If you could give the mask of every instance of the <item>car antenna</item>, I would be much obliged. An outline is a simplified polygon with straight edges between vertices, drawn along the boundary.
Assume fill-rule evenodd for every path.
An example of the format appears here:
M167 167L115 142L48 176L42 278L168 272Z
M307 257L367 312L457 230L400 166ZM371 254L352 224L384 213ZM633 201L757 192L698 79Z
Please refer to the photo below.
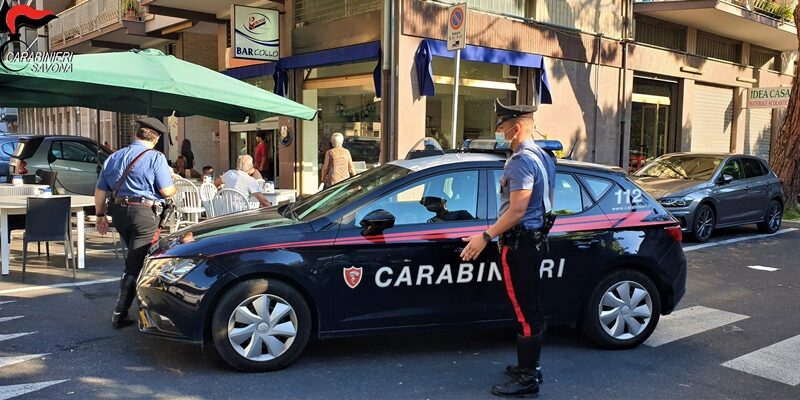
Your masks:
M577 141L577 137L573 142L571 146L570 152L564 157L564 159L571 160L571 157L575 148Z

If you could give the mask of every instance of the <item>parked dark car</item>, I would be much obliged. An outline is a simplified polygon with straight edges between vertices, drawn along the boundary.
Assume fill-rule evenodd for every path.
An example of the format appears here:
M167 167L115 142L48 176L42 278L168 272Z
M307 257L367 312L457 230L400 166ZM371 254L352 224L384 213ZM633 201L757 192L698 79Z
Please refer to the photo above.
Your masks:
M763 159L754 156L723 154L673 153L659 157L634 174L634 181L656 199L681 222L682 228L698 242L706 242L716 228L757 223L760 231L773 234L780 228L785 201L781 182Z
M50 135L19 135L16 147L10 160L9 171L10 175L21 175L25 181L35 182L35 172L40 169L58 172L56 185L59 192L87 195L93 195L98 175L98 150L97 143L92 139L76 136ZM100 146L99 162L101 165L110 154L105 148Z
M506 156L498 154L457 153L395 161L376 167L293 204L214 218L161 238L154 246L137 281L141 331L155 335L201 343L232 367L248 371L274 370L287 366L301 354L310 339L404 331L513 327L515 318L505 292L501 262L496 245L489 245L477 261L466 263L458 257L464 245L462 238L481 233L498 218L499 182ZM631 348L643 342L653 332L661 315L671 313L685 292L686 260L680 242L682 233L676 219L619 171L598 165L558 160L553 207L559 215L554 226L539 270L545 312L550 323L578 325L591 340L607 348Z

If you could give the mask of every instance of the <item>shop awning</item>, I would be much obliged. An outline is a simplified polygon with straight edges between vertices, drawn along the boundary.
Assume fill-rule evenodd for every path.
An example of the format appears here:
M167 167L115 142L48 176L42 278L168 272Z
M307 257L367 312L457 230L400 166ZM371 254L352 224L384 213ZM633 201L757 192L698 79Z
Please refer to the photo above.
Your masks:
M378 62L373 71L373 75L376 97L381 97L381 49L379 41L332 49L286 57L279 60L277 63L274 75L276 84L274 93L285 96L288 90L288 76L287 71L294 69L307 69L371 60L377 60Z
M269 75L274 75L276 67L276 62L271 62L269 63L259 64L255 65L230 69L221 73L240 80Z
M538 95L540 103L552 104L552 97L544 65L544 58L539 55L514 51L493 49L479 46L468 45L460 52L463 60L516 66L520 67L533 68L537 73L534 81L535 91ZM455 58L455 51L448 51L445 41L425 39L420 44L415 57L415 63L417 71L420 95L425 96L435 96L435 88L431 64L433 56L451 58Z

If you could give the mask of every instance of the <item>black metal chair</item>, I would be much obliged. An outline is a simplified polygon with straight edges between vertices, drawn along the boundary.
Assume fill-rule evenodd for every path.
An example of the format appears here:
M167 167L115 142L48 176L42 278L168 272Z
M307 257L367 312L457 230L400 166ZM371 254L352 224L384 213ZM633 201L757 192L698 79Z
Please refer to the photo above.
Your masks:
M55 195L59 194L56 186L58 171L51 171L39 169L35 173L36 176L39 177L39 184L48 185L52 189L52 193Z
M72 259L73 278L75 277L77 264L75 255L73 251L71 232L71 198L67 197L51 198L41 198L27 197L27 215L23 240L23 281L25 277L27 258L27 248L29 242L36 242L65 241L65 249L67 253L67 269Z

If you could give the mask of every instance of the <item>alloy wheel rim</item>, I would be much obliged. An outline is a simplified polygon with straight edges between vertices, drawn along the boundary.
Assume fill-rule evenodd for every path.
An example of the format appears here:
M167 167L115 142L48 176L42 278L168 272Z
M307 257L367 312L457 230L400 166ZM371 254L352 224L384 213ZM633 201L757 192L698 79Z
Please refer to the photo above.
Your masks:
M653 311L652 299L649 292L639 283L632 281L620 281L606 290L598 306L598 314L600 323L605 333L617 340L627 340L637 337L649 326Z
M697 236L703 239L707 238L710 234L712 228L713 222L713 218L710 209L705 208L700 211L698 218L698 222L696 230Z
M769 223L768 221L769 227L773 230L777 230L778 226L779 227L782 215L782 211L780 205L774 202L770 208L769 217Z
M228 338L231 345L239 355L251 361L259 362L272 360L285 353L292 345L296 336L298 325L296 313L292 306L282 298L269 294L259 294L243 301L233 310L228 323Z

